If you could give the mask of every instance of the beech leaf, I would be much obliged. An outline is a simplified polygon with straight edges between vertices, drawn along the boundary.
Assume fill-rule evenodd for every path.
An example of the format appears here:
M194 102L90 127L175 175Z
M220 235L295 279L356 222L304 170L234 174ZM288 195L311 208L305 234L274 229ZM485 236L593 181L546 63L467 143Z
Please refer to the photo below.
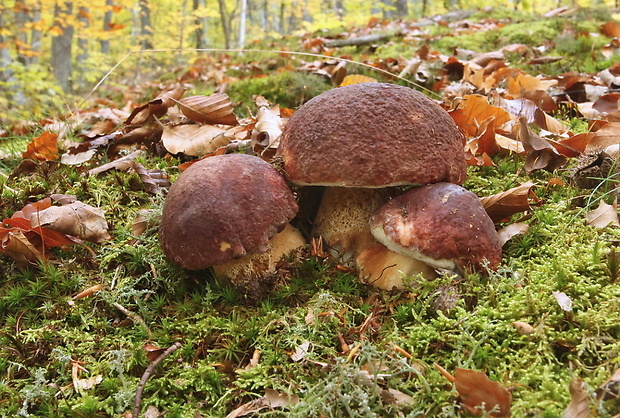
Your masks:
M237 408L229 414L228 414L226 418L234 418L248 415L256 413L266 408L275 409L273 408L284 407L295 404L299 402L299 397L296 395L292 395L282 394L272 389L266 388L264 396L246 403Z
M461 402L469 414L476 415L481 415L487 411L489 416L501 417L506 417L510 415L511 399L511 394L500 384L489 379L484 373L472 370L456 368L454 375L456 389L461 397Z
M30 221L33 227L43 226L65 234L74 236L87 241L98 243L111 239L106 221L102 210L78 201L73 203L61 206L53 206L43 210L31 216Z
M22 155L22 158L27 159L33 159L41 161L56 161L59 157L59 152L57 144L59 134L51 133L47 131L42 133L39 137L35 138L28 144L27 149Z
M525 234L529 228L529 225L523 222L514 223L507 226L503 228L498 231L498 235L500 243L502 246L508 241L515 236Z
M611 225L616 226L620 226L620 222L618 218L617 207L617 201L615 200L612 205L608 204L602 200L600 200L599 205L596 209L586 213L587 224L594 227L599 228L604 228L611 224Z
M525 168L528 173L540 169L544 169L548 171L552 171L562 166L566 163L566 157L560 155L552 145L541 137L533 132L529 127L525 118L521 116L519 123L517 134L518 138L521 142L527 154Z
M192 156L203 156L213 152L219 148L225 146L231 142L231 138L225 135L226 129L212 125L177 125L175 126L164 126L162 136L162 142L167 151L173 154L181 153Z
M579 378L574 378L569 385L569 389L571 396L571 400L569 404L562 414L562 418L587 418L590 416L589 411L589 399L584 380Z
M511 216L516 213L528 211L531 209L529 202L529 197L531 193L531 189L534 185L533 181L529 181L520 185L505 191L493 195L480 198L481 203L493 221L498 222Z
M238 125L237 119L233 112L233 107L229 98L225 93L216 93L209 96L199 95L186 97L178 101L182 113L190 120L201 123L232 125Z

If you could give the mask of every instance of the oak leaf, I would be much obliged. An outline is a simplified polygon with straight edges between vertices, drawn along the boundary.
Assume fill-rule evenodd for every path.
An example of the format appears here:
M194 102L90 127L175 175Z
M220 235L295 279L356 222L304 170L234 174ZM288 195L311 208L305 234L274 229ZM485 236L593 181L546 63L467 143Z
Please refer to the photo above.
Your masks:
M469 414L476 415L481 415L488 412L488 415L498 417L506 417L510 415L511 401L511 394L500 384L489 379L484 373L472 370L456 368L454 375L454 381L456 389L461 398L461 402Z
M614 201L612 205L608 204L602 200L600 200L599 205L596 209L586 213L586 218L588 225L598 228L604 228L611 224L611 225L616 226L620 226L620 222L618 217L617 208L617 201Z

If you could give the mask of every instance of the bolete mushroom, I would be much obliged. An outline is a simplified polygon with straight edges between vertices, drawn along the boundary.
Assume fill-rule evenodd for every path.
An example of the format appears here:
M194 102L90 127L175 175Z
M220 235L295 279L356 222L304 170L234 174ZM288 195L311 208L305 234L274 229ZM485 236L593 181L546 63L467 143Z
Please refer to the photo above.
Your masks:
M217 268L218 276L229 278L232 282L258 279L273 272L276 262L285 254L303 244L300 233L291 227L285 228L297 212L298 208L294 195L283 178L270 164L255 156L240 154L229 154L210 157L195 163L182 173L170 189L165 201L160 228L160 242L165 255L173 262L187 269L197 270L220 265L235 260L230 269ZM272 240L277 233L278 239L274 245ZM269 254L256 258L256 254ZM240 267L244 262L248 263L246 267Z
M497 269L502 257L501 245L493 222L475 194L457 185L446 183L437 183L412 189L386 203L373 214L370 220L370 227L374 237L392 251L418 259L434 267L458 272L464 269Z
M387 83L371 83L355 84L331 89L311 99L292 115L283 129L278 151L282 157L285 174L292 183L299 185L315 185L353 187L382 187L402 185L417 185L441 182L462 183L466 177L466 163L463 150L464 138L451 116L432 100L423 94L410 88Z
M402 285L401 275L413 273L412 263L421 267L420 272L429 277L434 275L430 268L418 262L393 263L395 259L403 259L385 249L380 250L378 242L371 238L368 221L372 212L387 200L389 193L367 190L405 185L419 185L438 182L462 183L466 177L466 163L463 151L463 136L449 114L425 95L409 88L392 84L372 82L356 84L332 89L310 100L292 115L282 132L278 152L282 158L284 172L290 182L300 186L329 186L319 208L313 234L323 236L326 243L344 256L345 261L354 256L362 280L383 288Z

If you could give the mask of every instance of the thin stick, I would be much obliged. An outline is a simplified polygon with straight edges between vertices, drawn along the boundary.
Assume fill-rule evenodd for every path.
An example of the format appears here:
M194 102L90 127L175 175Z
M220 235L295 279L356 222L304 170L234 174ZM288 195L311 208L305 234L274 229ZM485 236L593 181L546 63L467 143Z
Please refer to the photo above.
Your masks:
M142 396L144 389L145 385L156 366L165 358L174 352L182 346L182 343L177 342L167 349L160 355L156 359L151 362L143 374L140 382L137 389L132 417L134 418L138 418L140 412L142 400Z
M152 335L151 331L142 317L132 312L118 303L113 303L112 305L116 308L122 312L133 321L136 322L142 326L150 337L152 336Z

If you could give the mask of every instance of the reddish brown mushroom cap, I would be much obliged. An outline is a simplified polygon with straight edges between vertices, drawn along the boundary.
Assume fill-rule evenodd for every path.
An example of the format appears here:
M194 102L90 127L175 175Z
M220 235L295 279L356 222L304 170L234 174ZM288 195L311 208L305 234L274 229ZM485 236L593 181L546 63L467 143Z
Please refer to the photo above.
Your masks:
M243 154L231 154L206 158L194 164L181 174L170 190L164 205L160 230L160 242L165 255L184 268L196 270L223 263L250 253L267 252L269 239L284 228L297 212L298 208L294 195L281 175L269 164L257 157Z
M297 185L316 185L354 187L380 187L411 184L422 184L442 182L462 183L466 177L466 165L463 149L463 137L450 115L425 95L407 87L384 83L362 83L331 89L312 99L293 114L283 130L278 151L284 161L284 169L288 179Z
M446 183L439 183L412 189L386 203L374 213L370 220L371 230L376 239L393 251L419 259L434 267L454 270L458 267L479 268L486 266L495 270L501 261L501 245L493 223L475 194L457 185Z

